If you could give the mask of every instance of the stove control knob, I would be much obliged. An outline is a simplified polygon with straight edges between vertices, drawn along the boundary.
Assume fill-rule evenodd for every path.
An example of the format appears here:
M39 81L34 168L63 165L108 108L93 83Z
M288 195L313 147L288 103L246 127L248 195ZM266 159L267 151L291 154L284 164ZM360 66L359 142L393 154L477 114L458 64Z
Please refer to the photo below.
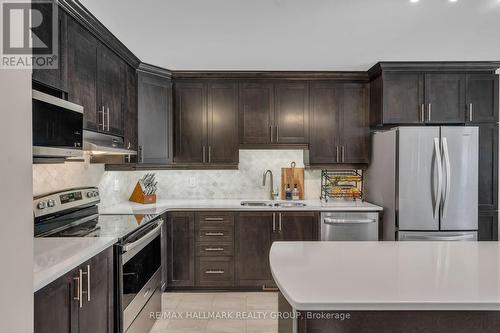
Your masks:
M93 194L94 197L98 197L99 195L98 191L94 191Z
M93 197L93 192L87 192L87 197L89 198Z
M51 200L48 201L47 204L48 207L54 207L56 205L55 201L51 199Z
M37 207L39 210L45 209L46 207L46 203L44 202L38 202Z

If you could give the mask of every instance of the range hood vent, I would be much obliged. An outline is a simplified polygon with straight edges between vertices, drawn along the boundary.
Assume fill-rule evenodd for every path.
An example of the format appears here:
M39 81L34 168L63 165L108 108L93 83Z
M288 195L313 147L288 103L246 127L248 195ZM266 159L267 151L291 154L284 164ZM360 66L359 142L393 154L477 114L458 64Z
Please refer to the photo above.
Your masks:
M137 155L137 151L130 149L126 148L125 146L123 137L102 133L86 130L84 130L83 133L83 149L93 155Z

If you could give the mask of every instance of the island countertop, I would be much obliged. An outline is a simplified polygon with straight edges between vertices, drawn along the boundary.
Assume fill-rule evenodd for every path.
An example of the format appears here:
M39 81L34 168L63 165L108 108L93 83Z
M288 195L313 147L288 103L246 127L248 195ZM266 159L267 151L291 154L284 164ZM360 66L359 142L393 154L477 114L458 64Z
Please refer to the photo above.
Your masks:
M439 311L458 310L500 310L500 244L496 242L274 242L269 255L272 274L281 292L288 302L295 310L340 311L362 311L435 310Z

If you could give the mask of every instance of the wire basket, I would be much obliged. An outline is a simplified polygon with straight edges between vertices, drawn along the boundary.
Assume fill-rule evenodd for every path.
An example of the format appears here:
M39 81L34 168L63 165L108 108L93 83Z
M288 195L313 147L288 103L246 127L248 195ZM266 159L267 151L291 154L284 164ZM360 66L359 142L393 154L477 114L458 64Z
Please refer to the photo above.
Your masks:
M362 186L363 178L361 173L355 170L322 170L321 177L321 199L327 202L331 199L358 200L362 200Z

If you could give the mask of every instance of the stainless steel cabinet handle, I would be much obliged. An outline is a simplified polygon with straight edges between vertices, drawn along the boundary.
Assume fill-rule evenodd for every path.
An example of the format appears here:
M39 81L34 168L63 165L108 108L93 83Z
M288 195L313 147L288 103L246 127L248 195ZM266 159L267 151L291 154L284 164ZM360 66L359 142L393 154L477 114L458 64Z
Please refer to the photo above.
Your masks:
M208 221L224 221L224 218L222 217L205 217L205 219L203 220Z
M345 161L345 146L342 146L341 149L341 155L342 163L346 162Z
M224 251L224 248L220 247L216 248L205 248L205 251L213 251L217 252L220 251Z
M270 126L270 141L272 144L273 140L273 128L274 127Z
M425 105L423 104L421 104L420 116L422 124L424 121L425 123Z
M432 109L431 103L429 103L428 106L428 119L429 123L431 121L431 117Z
M74 295L73 299L79 302L79 306L82 307L81 298L81 294L80 281L81 281L80 277L74 277L73 279L75 282L76 288L75 297Z
M469 121L472 122L473 120L473 103L470 103L469 106Z
M340 147L336 146L336 163L339 163L339 148Z
M206 269L205 274L223 274L226 272L223 270L207 270Z
M139 162L142 163L143 163L143 149L142 145L140 145L138 146L139 154Z
M91 299L91 280L90 265L87 265L87 299L90 303Z
M276 220L275 213L273 213L273 230L271 231L275 232L276 230Z
M279 232L283 231L282 230L282 215L283 214L279 213Z
M207 232L206 231L205 236L224 236L224 233L222 232Z
M280 127L276 126L276 142L279 142L279 128Z
M111 130L110 129L110 110L108 106L107 108L107 131Z
M78 294L79 308L82 308L83 306L83 273L82 269L79 269L78 286L79 292Z

